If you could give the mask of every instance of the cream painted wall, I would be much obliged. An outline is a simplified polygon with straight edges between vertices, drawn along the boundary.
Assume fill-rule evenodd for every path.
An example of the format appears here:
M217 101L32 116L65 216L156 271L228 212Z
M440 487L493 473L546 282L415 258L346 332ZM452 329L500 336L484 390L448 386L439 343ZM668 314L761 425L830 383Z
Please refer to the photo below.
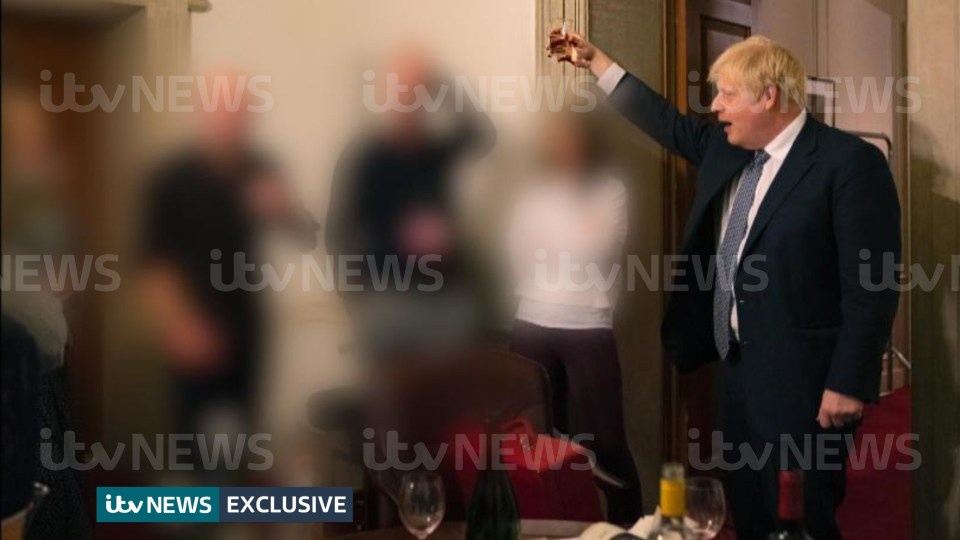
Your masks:
M645 512L653 513L658 501L658 481L663 458L662 431L665 414L663 407L663 363L659 332L665 292L638 286L625 293L619 302L615 327L623 379L625 418L628 438L639 473L643 491ZM664 173L662 148L623 118L611 120L612 140L616 141L615 154L623 171L629 199L629 231L626 252L637 257L649 271L654 271L650 261L662 261L654 257L663 253L664 221ZM662 6L660 0L590 0L590 38L631 72L659 91L663 91Z
M753 33L767 36L777 41L794 53L800 59L809 75L817 74L817 0L755 0Z
M914 262L920 264L929 276L938 264L949 264L960 252L960 96L960 0L913 0L908 3L908 66L910 74L919 77L917 88L922 104L909 118L910 146L910 205L913 209L910 242ZM914 474L914 537L918 539L960 538L960 438L960 299L956 284L945 278L930 292L915 290L912 298L913 408L913 428L919 435L917 447L923 457L922 465ZM955 277L957 270L955 261L951 269Z
M150 339L135 280L126 278L118 292L103 297L102 420L98 434L107 449L119 443L130 444L131 434L138 433L147 436L165 432L170 406L165 365ZM132 113L121 108L111 115L102 132L101 171L103 186L110 186L106 193L103 222L113 225L100 232L110 252L118 253L122 262L120 273L125 276L135 273L137 259L135 241L139 233L140 207L135 201L141 201L148 178L144 171L177 136L169 115L147 111ZM190 18L187 0L120 0L116 3L140 8L124 19L116 21L104 35L102 63L112 68L104 72L106 88L115 88L139 75L148 81L155 76L172 72L181 73L189 51Z
M842 77L838 87L837 105L840 109L837 115L837 127L842 129L885 133L892 138L896 87L893 80L893 30L891 16L865 0L846 0L842 2L828 2L826 15L827 25L826 45L828 50L825 65L820 67L820 73L828 77ZM873 100L868 92L870 80L875 80L881 96L886 84L890 84L890 100L885 107L875 107ZM859 105L867 105L862 110Z
M892 87L890 106L877 109L869 92L866 100L861 99L865 78L874 78L881 95L888 80L895 72L894 17L869 0L757 0L754 14L754 33L768 36L784 45L801 59L809 75L828 78L837 78L837 127L848 130L879 132L895 138L893 107L896 103L896 86ZM853 105L864 102L868 107L862 109Z
M258 138L277 155L302 202L322 222L327 209L330 181L337 158L345 145L361 132L365 116L362 104L363 71L380 68L397 43L416 43L423 47L449 75L465 76L474 82L479 77L535 75L535 8L533 0L420 0L416 1L376 0L327 1L315 0L212 0L212 11L192 16L192 59L197 70L226 65L273 77L269 87L275 98L273 109L256 117ZM297 287L272 296L275 322L269 375L265 378L265 420L273 432L295 432L304 420L304 403L309 393L345 383L355 375L355 362L337 353L338 346L350 339L334 293L319 291L303 292ZM492 113L499 132L497 148L484 162L500 163L521 123L519 113ZM271 244L270 262L300 261L298 252Z
M393 44L411 42L421 43L450 73L470 77L502 75L532 76L535 70L534 41L534 5L532 0L496 0L480 2L469 0L428 0L400 3L392 0L353 0L349 2L328 2L312 0L285 0L281 3L258 0L213 0L213 10L193 17L193 60L198 69L213 65L237 65L255 73L272 76L275 104L271 112L262 115L261 138L278 152L305 199L320 204L326 196L328 178L340 149L359 128L363 74L364 69L381 67ZM501 125L514 121L508 112L494 118Z

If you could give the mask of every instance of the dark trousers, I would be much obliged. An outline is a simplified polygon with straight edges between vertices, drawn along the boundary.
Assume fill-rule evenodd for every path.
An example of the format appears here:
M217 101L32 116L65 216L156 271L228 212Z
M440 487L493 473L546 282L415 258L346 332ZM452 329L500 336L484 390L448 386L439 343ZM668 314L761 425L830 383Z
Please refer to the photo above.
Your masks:
M804 491L805 527L810 536L819 540L842 540L836 520L836 512L844 497L846 486L847 439L853 435L851 427L840 430L822 430L804 435L785 434L776 440L760 436L751 429L745 404L751 393L763 390L745 388L737 374L740 359L738 347L734 346L720 368L722 385L720 425L723 435L723 442L730 444L724 451L726 492L732 512L738 540L765 540L768 534L776 530L779 493L778 474L782 468L802 469L804 476ZM753 456L763 456L765 451L770 453L765 459L753 460ZM760 466L744 463L745 459ZM730 464L742 464L735 467Z
M642 501L639 477L628 445L624 424L621 372L614 335L611 329L560 329L543 327L522 321L515 321L510 350L536 361L544 366L549 376L552 390L554 422L556 429L573 437L572 428L578 433L594 435L593 442L583 441L596 455L598 464L627 483L627 489L604 488L608 506L608 520L615 523L634 523L642 514ZM568 401L573 418L568 415Z
M207 377L194 377L178 376L174 377L175 418L174 427L177 433L199 435L216 426L206 425L210 418L210 413L222 410L228 411L245 425L252 419L254 400L253 382L248 374L231 372L224 374ZM243 425L244 430L250 426Z

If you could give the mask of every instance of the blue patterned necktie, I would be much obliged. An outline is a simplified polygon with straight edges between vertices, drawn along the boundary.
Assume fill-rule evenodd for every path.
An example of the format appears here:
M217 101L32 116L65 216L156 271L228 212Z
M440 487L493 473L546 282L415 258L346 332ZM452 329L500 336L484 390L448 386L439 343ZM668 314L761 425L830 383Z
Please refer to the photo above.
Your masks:
M733 284L738 261L739 248L746 233L748 216L754 201L757 187L765 163L771 156L762 150L757 152L751 162L745 168L728 220L717 257L715 286L713 298L713 327L715 344L721 359L725 359L729 351L730 339L730 319Z

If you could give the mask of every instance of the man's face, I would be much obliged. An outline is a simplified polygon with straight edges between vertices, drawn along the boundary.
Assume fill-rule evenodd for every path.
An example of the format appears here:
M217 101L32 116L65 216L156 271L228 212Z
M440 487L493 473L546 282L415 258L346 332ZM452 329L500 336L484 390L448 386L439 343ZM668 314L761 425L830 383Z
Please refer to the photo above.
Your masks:
M206 90L198 88L195 95L195 107L198 117L200 133L211 142L218 146L235 147L243 144L250 132L250 115L248 108L249 95L245 85L248 77L232 71L210 72L203 75ZM207 96L202 95L206 92Z
M432 72L431 65L425 52L413 45L409 45L404 48L399 49L389 62L387 68L387 74L396 75L397 90L395 96L388 96L389 99L394 99L404 110L391 109L389 116L398 136L405 137L416 136L423 128L423 110L417 107L418 101L417 87L422 86L427 87L428 92L433 91L429 86ZM394 90L388 82L390 77L383 77L384 84L383 88L384 94Z
M764 92L759 96L744 88L735 80L722 74L717 81L717 95L711 105L711 111L718 114L718 119L724 126L724 130L730 144L752 150L757 150L764 146L763 141L770 115L770 99L769 92Z
M550 163L558 167L562 170L575 172L584 168L586 159L585 151L587 146L584 135L571 117L574 113L553 113L542 128L543 134L540 138L544 150Z

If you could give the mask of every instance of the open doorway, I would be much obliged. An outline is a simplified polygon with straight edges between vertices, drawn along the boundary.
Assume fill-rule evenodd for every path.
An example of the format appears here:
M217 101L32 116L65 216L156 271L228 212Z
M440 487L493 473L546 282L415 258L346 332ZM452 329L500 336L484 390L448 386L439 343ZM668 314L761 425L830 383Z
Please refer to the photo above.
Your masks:
M92 102L91 86L102 83L110 69L109 40L111 30L138 10L134 7L103 3L83 9L36 10L22 4L5 4L3 12L3 93L18 96L13 106L33 119L34 130L27 134L11 133L11 137L29 137L27 152L7 157L16 164L11 169L14 176L3 181L17 181L16 173L43 172L41 181L56 200L69 236L70 255L93 256L103 253L107 193L105 133L111 127L108 112L97 106L88 111L84 107ZM95 441L101 436L103 332L101 299L92 291L84 290L67 298L70 339L65 364L72 394L71 403L80 430Z
M41 410L42 426L50 428L47 440L59 459L59 449L67 444L67 432L74 432L76 441L87 446L75 456L80 463L91 460L91 443L102 443L112 449L106 434L111 428L107 413L114 408L107 376L117 357L111 340L116 333L115 293L98 290L97 286L114 283L125 248L115 242L116 231L124 228L117 216L127 212L130 198L125 196L137 181L121 167L135 158L133 150L146 132L131 137L136 125L128 101L119 100L115 108L97 97L98 93L113 99L127 74L124 70L146 47L145 5L112 2L54 3L4 2L2 28L3 49L4 155L3 171L4 215L4 255L9 248L7 232L21 232L21 222L8 222L7 209L21 210L25 221L42 215L55 225L40 247L23 238L15 253L51 255L57 277L67 290L57 295L62 307L65 345L60 362L43 374ZM104 469L98 467L86 474L71 470L45 473L53 476L35 479L50 484L51 492L36 512L37 533L51 537L83 537L81 529L94 522L95 486L106 484L101 477ZM81 503L86 510L84 520L75 509ZM126 146L116 146L117 140L126 140ZM102 272L97 263L113 273Z

